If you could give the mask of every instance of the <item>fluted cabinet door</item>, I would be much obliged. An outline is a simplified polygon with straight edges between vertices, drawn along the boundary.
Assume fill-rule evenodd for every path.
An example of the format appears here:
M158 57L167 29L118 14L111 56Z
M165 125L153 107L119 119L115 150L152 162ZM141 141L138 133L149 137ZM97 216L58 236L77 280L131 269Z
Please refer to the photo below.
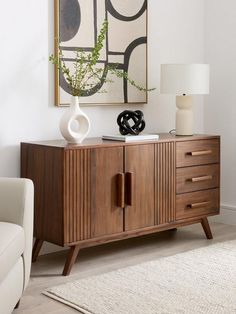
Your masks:
M176 217L176 161L176 146L175 142L167 142L165 143L160 143L155 145L155 155L156 167L155 176L156 180L155 189L155 222L157 225L162 224L166 224L175 221Z
M154 224L154 203L155 195L154 191L155 177L154 164L155 144L147 144L145 145L141 145L127 146L125 149L125 162L126 184L126 191L125 224L125 231L134 230L155 225Z
M71 243L91 238L91 149L77 150L70 149L65 152L64 171L64 225L65 243Z

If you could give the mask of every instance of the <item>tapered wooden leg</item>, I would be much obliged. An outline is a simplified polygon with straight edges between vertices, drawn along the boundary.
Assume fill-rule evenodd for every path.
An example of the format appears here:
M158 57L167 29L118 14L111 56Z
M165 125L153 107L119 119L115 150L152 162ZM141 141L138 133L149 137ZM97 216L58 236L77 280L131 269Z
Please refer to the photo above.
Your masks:
M42 245L44 241L39 239L36 239L33 247L32 256L32 262L36 262L38 256L41 249Z
M64 276L68 276L70 274L72 267L74 264L78 255L80 248L78 245L76 246L72 246L69 251L66 262L64 267L63 274Z
M201 224L205 233L205 234L208 240L209 239L213 239L212 233L210 227L209 223L207 218L206 217L201 219Z
M15 309L19 308L20 302L20 300L19 300L15 307Z

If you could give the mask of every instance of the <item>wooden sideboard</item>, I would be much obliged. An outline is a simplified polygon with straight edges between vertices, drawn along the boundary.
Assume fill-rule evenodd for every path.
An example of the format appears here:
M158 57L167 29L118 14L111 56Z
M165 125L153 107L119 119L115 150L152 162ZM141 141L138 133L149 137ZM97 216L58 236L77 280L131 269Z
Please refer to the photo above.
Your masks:
M127 143L112 141L103 141L98 138L88 139L79 145L68 145L63 141L50 141L21 144L21 176L32 179L35 186L35 209L34 234L36 239L33 251L33 261L36 261L43 242L47 241L62 246L71 247L62 273L68 276L80 249L105 243L179 227L200 222L209 240L212 236L207 217L213 215L219 214L220 194L220 136L198 135L185 137L166 134L161 134L158 141Z

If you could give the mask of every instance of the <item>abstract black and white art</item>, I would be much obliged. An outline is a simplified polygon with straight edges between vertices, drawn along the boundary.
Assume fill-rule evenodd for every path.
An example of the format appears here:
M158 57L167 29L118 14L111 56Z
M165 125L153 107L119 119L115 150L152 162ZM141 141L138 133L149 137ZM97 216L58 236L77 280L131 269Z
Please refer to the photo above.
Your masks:
M138 90L134 87L130 86L125 79L115 77L110 75L106 70L107 65L117 64L119 69L128 72L129 77L135 81L139 86L147 87L147 0L55 0L56 34L59 39L59 44L63 53L63 57L67 66L71 68L73 64L75 55L74 52L79 48L83 49L88 52L92 50L97 39L98 34L104 20L108 20L108 31L106 41L100 57L99 64L104 70L102 75L107 76L115 82L101 84L92 87L80 100L81 103L92 104L105 104L146 103L147 94ZM63 76L58 70L56 82L56 101L57 105L67 105L70 101L70 91L66 81ZM107 93L99 93L101 89L106 89Z

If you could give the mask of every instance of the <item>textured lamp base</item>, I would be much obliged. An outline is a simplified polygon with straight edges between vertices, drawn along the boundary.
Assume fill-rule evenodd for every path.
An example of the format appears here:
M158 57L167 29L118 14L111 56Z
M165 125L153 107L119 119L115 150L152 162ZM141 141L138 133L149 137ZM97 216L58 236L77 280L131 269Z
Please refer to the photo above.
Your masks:
M190 96L177 96L176 99L177 112L176 113L176 135L188 136L193 135L193 118L192 101L192 97Z

